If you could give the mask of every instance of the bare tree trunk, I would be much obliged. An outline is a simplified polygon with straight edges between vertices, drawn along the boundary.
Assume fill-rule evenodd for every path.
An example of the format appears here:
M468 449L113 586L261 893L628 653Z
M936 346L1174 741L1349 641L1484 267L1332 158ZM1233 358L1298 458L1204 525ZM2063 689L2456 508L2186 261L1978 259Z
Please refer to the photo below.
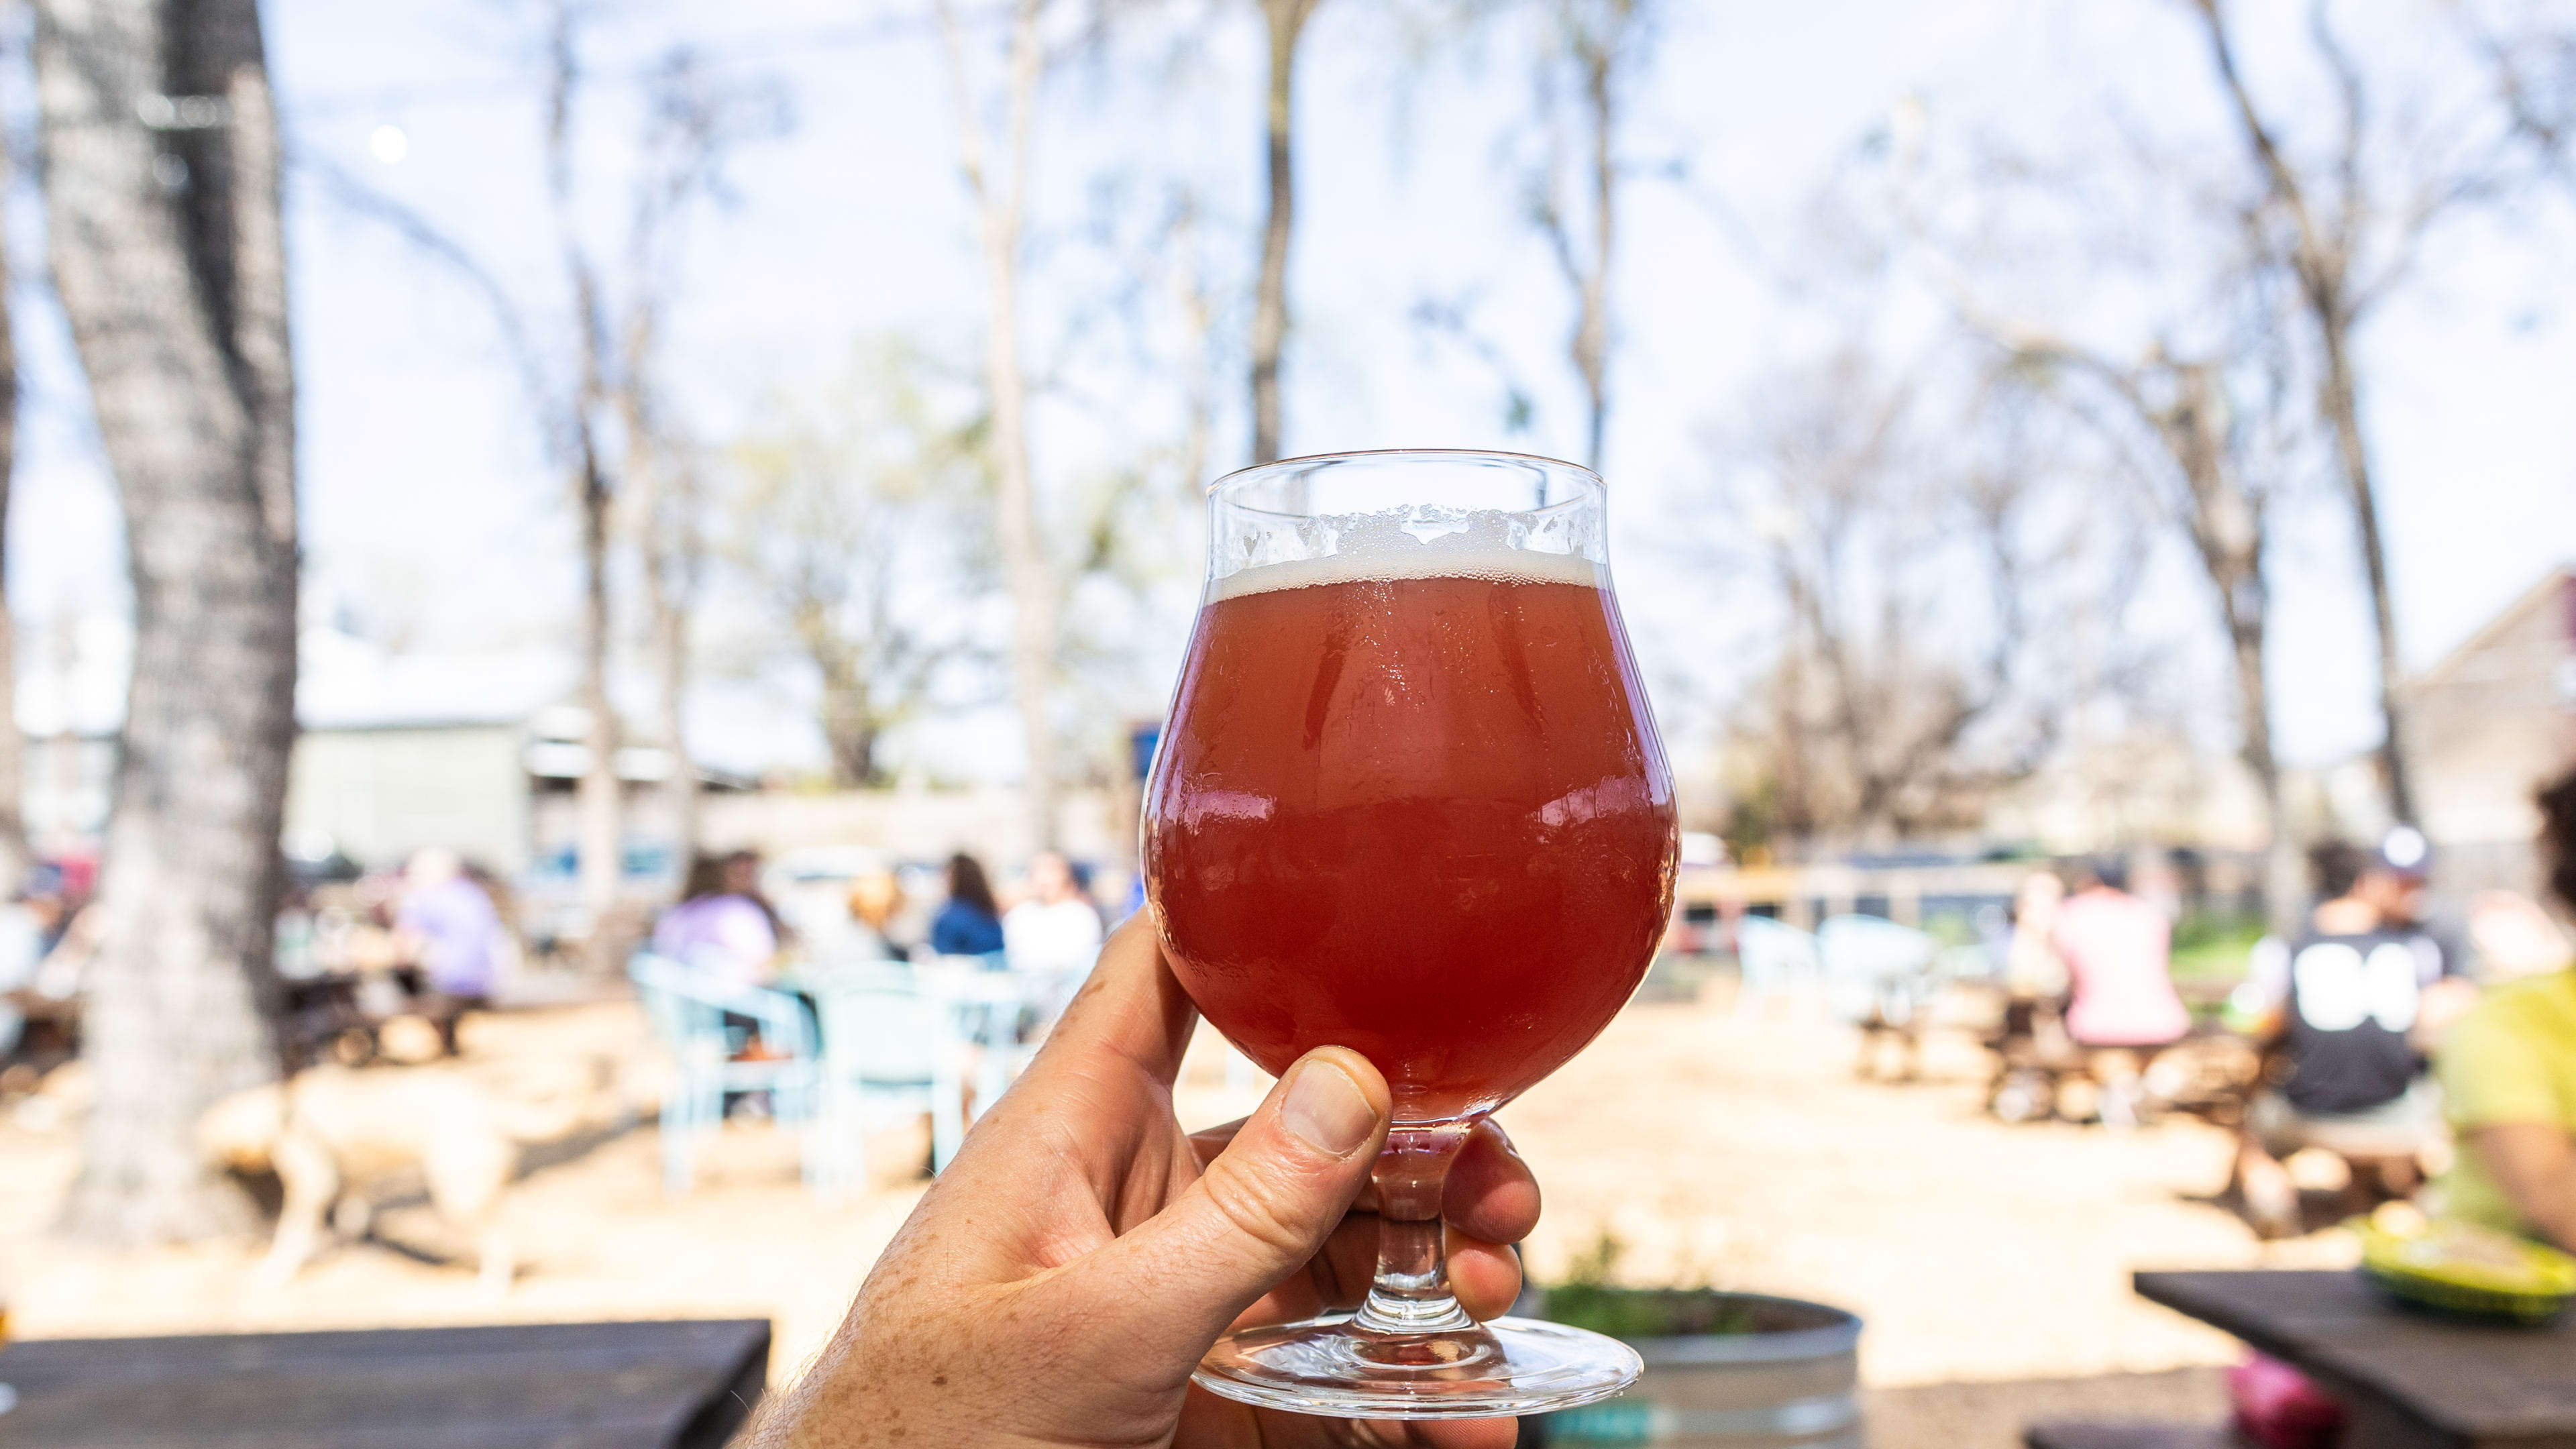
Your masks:
M1208 470L1213 440L1215 400L1208 380L1213 370L1214 305L1206 289L1194 280L1183 297L1192 380L1186 402L1186 420L1180 457L1181 488L1185 499L1199 505L1204 487L1211 481ZM1204 529L1191 530L1200 550L1205 548ZM1197 578L1203 569L1191 568L1185 577Z
M1025 794L1036 844L1050 848L1057 842L1055 741L1051 707L1058 641L1057 587L1038 521L1026 424L1027 384L1021 361L1018 310L1019 257L1030 134L1044 58L1039 23L1046 0L1016 0L1009 43L1005 142L1009 152L1007 176L990 173L954 8L943 0L940 13L959 109L961 165L976 204L978 232L985 263L988 311L984 368L991 397L991 452L996 482L997 530L1014 611L1010 659L1027 742L1028 776Z
M667 595L656 600L655 629L660 681L660 721L671 768L663 787L671 817L676 851L684 864L698 850L699 791L698 770L687 742L684 705L691 672L687 635L688 609Z
M692 666L687 629L703 552L696 518L697 496L694 469L686 465L666 470L654 445L636 441L645 435L630 431L630 475L639 470L652 480L649 497L659 516L646 519L652 638L659 688L658 721L671 769L662 787L671 818L675 848L684 868L697 849L699 791L696 765L687 743L685 704ZM631 428L650 423L640 404L630 408Z
M2265 910L2269 928L2287 937L2300 929L2307 891L2301 847L2291 823L2270 728L2267 673L2269 592L2262 565L2267 529L2262 500L2250 489L2229 454L2227 407L2220 368L2206 362L2166 363L2175 384L2174 401L2158 410L2132 381L2119 390L2161 436L2184 480L2187 500L2181 520L2204 564L2230 645L2243 732L2239 752L2262 795L2268 830L2264 877ZM2096 362L2096 373L2109 373L2108 365Z
M622 736L606 679L615 623L607 576L614 493L600 453L595 423L606 396L602 303L596 272L580 242L574 208L574 106L581 79L578 45L579 13L567 0L555 0L548 44L549 62L545 144L549 198L575 316L578 373L565 425L579 525L583 578L579 699L586 713L589 762L576 787L578 894L592 924L589 955L594 969L611 969L615 932L605 929L617 905L623 874L623 790L614 764Z
M1549 172L1535 198L1536 221L1549 241L1560 270L1575 295L1576 320L1567 351L1584 389L1586 408L1586 465L1598 472L1604 457L1608 400L1607 365L1610 349L1609 276L1615 252L1618 169L1615 150L1623 59L1629 51L1630 28L1641 20L1638 0L1609 0L1603 4L1560 3L1557 16L1570 60L1579 77L1587 140L1582 170L1591 225L1588 246L1575 244L1575 223L1563 205L1561 132L1549 159Z
M2402 673L2390 587L2377 514L2374 481L2357 414L2356 385L2350 368L2347 323L2338 316L2332 322L2319 312L2326 363L2321 399L2334 429L2336 452L2351 502L2373 610L2379 670L2379 702L2383 717L2383 738L2378 751L2392 815L2402 823L2419 819L2407 761L2403 713L2399 696Z
M2239 751L2262 796L2269 835L2265 856L2264 893L2267 924L2277 934L2295 934L2300 925L2306 892L2303 856L2291 823L2269 726L2267 675L2267 610L2258 604L2251 608L2224 581L2213 578L2224 596L2221 609L2226 618L2241 710L2243 738ZM2262 591L2260 577L2247 576L2236 581L2236 590Z
M881 730L862 703L854 707L846 707L830 721L827 738L834 765L835 783L847 788L858 789L877 784L884 778L875 762Z
M602 925L616 908L623 874L624 803L615 764L622 734L608 686L607 667L613 624L607 577L611 494L586 423L579 448L575 484L579 506L583 575L579 699L587 718L588 763L576 786L578 897L593 921L593 966L605 968L616 964L599 956L608 939Z
M26 764L25 741L17 726L15 711L14 619L6 599L6 555L8 508L14 464L19 387L8 297L10 280L4 255L0 255L0 889L12 889L23 877L31 858L23 811ZM9 182L5 147L0 147L0 194L5 194Z
M1279 372L1287 325L1286 289L1294 221L1294 175L1293 168L1295 63L1299 41L1318 0L1260 0L1269 38L1269 65L1265 115L1268 210L1263 234L1250 344L1250 379L1253 436L1251 461L1255 466L1280 458L1282 427Z
M1587 394L1587 466L1598 473L1603 463L1607 411L1608 285L1614 242L1616 175L1613 147L1615 124L1613 77L1616 34L1585 58L1586 100L1591 113L1593 143L1589 169L1593 190L1594 243L1590 265L1580 280L1578 321L1570 349Z
M624 442L621 483L642 558L647 614L647 647L656 675L655 724L664 744L668 772L660 787L671 815L674 849L681 869L674 890L683 891L696 844L696 772L686 750L684 712L688 670L685 595L693 564L694 524L665 464L657 414L651 402L647 377L656 334L656 311L650 300L634 302L625 331L614 401Z
M2354 247L2375 199L2362 194L2363 100L2361 80L2332 34L2322 4L2311 11L2311 33L2341 89L2345 127L2338 167L2344 177L2337 219L2324 218L2259 112L2237 63L2219 0L2196 0L2217 72L2250 155L2272 198L2288 214L2294 235L2288 259L2303 303L2317 331L2324 367L2318 386L2318 405L2333 431L2337 462L2351 498L2377 635L2383 738L2378 751L2392 815L2405 823L2417 819L2407 764L2399 690L2402 674L2367 447L2359 425L2350 340L2360 307L2354 275ZM2431 215L2428 209L2410 223L2418 236Z
M703 572L705 549L699 455L661 408L658 387L662 319L680 280L678 242L690 204L717 189L725 151L735 135L730 123L749 93L730 94L708 83L692 52L684 47L671 51L654 75L642 150L650 162L638 183L628 238L628 276L614 395L624 440L623 489L635 499L632 515L641 548L649 617L649 644L658 680L657 723L670 766L662 786L677 850L685 863L697 851L699 780L687 736L685 708L691 671L688 628Z
M279 1073L272 952L286 770L295 727L297 549L291 373L279 188L279 142L255 0L40 0L34 38L52 270L91 387L100 436L125 509L137 637L101 894L106 933L84 986L84 1051L97 1083L83 1169L66 1206L66 1225L87 1235L128 1242L193 1238L248 1223L247 1205L205 1166L192 1139L197 1116L217 1097Z

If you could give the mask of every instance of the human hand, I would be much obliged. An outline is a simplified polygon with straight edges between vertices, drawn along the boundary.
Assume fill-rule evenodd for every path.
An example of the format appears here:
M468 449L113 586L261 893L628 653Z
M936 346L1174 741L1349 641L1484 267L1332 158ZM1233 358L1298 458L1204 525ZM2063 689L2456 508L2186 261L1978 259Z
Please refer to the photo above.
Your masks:
M1188 1375L1228 1327L1287 1321L1358 1303L1372 1277L1377 1237L1369 1172L1386 1132L1390 1095L1381 1075L1357 1052L1327 1046L1300 1059L1249 1118L1193 1137L1180 1130L1169 1095L1197 1016L1141 918L1111 937L1091 978L1020 1082L988 1112L871 1271L839 1332L798 1382L768 1404L743 1442L771 1449L917 1444L1174 1445L1203 1449L1410 1445L1452 1449L1508 1449L1517 1436L1510 1420L1366 1423L1255 1410L1194 1388ZM1453 1290L1478 1319L1503 1313L1520 1289L1519 1263L1508 1247L1536 1225L1537 1186L1498 1127L1481 1124L1450 1172L1443 1207Z

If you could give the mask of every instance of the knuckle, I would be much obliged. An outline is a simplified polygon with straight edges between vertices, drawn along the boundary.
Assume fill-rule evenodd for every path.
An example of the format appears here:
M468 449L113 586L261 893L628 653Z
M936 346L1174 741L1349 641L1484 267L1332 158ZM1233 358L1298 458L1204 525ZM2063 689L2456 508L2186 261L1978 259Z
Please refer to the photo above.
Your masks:
M1210 1205L1240 1234L1258 1243L1286 1261L1309 1253L1314 1235L1298 1220L1292 1204L1295 1195L1284 1186L1232 1159L1220 1157L1199 1181Z

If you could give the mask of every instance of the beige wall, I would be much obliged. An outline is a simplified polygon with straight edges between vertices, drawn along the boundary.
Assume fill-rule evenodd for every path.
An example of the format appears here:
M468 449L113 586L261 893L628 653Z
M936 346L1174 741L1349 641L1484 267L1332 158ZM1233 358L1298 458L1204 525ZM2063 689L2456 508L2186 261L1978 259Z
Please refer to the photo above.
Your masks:
M522 733L513 725L310 731L300 736L290 765L287 829L327 833L344 852L368 867L395 863L422 845L445 845L497 870L514 871L526 864L529 839L529 782L521 757Z
M2576 584L2563 579L2530 600L2492 635L2477 641L2406 691L2409 741L2419 806L2428 835L2445 844L2528 843L2539 823L2530 798L2535 785L2576 763L2576 644L2571 644Z
M934 861L963 848L1008 871L1026 858L1033 848L1024 807L1016 791L995 787L955 791L920 790L752 793L705 796L702 805L702 844L711 849L753 847L772 857L804 847L855 846L883 851L890 862ZM1064 850L1078 858L1115 863L1132 854L1114 821L1123 814L1108 790L1067 791L1060 802L1059 833Z

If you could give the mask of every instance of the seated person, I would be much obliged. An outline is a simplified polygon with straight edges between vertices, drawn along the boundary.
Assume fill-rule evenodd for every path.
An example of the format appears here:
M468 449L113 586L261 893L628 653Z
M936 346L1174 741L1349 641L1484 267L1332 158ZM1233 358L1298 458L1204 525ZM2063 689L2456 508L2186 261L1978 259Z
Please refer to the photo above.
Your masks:
M2190 1018L2173 986L2170 973L2170 923L2159 910L2126 891L2126 871L2115 861L2090 862L2082 869L2083 888L2059 904L2049 940L2066 966L2073 991L2065 1022L2072 1038L2086 1047L2160 1047L2179 1039L2189 1031Z
M422 1004L424 1014L437 1026L445 1052L456 1052L458 1023L465 1012L487 1007L495 987L498 964L505 953L506 930L488 894L467 875L461 858L452 850L431 846L417 851L407 863L396 918L396 946L425 977L427 998Z
M2005 955L2004 980L2011 999L2023 1002L2051 1001L2063 997L2069 984L2067 967L2051 940L2065 896L2064 883L2051 871L2033 871L2016 891Z
M1055 851L1042 851L1030 860L1025 896L1001 918L1010 969L1036 977L1042 982L1023 1021L1024 1034L1059 1015L1092 967L1104 939L1102 918L1067 858Z
M2090 1073L2101 1086L2099 1114L2106 1127L2125 1128L2137 1124L2147 1095L2142 1078L2143 1062L2190 1031L2190 1019L2169 975L2171 923L2160 910L2126 891L2126 871L2117 860L2087 862L2079 875L2084 887L2060 904L2049 940L2067 967L2072 991L2064 1019L2065 1032L2084 1052Z
M2576 1252L2576 969L2562 969L2500 985L2454 1026L2438 1049L2436 1065L2460 1148L2454 1168L2436 1186L2432 1207L2442 1214L2539 1239ZM2541 791L2542 848L2553 892L2564 907L2576 911L2576 770Z
M1024 897L1003 916L1001 925L1012 970L1061 975L1088 970L1105 938L1100 914L1083 890L1069 862L1061 853L1041 850L1030 862Z
M2003 958L2003 981L2006 997L2000 1044L2008 1052L2056 1059L2066 1053L2063 1009L2070 985L2069 972L2052 939L2065 896L2064 882L2053 871L2036 871L2026 877L2016 893Z
M852 879L846 895L848 916L863 933L862 939L874 957L898 961L906 959L907 953L893 943L892 934L905 902L900 883L893 871L880 868L861 873Z
M23 891L0 908L0 1059L4 1059L16 1048L26 1022L26 996L34 993L41 966L53 942L62 913L58 872L41 865L31 868Z
M759 856L747 850L722 857L700 856L693 861L681 902L662 913L651 938L655 953L701 969L739 986L765 985L772 979L784 936L777 913L757 889Z
M2258 943L2249 966L2267 1006L2257 1034L2273 1067L2249 1104L2236 1167L2249 1213L2266 1236L2298 1230L2297 1195L2278 1159L2312 1145L2341 1154L2354 1169L2356 1191L2369 1172L2386 1192L2403 1195L2415 1188L2415 1156L2440 1134L2439 1098L2424 1074L2424 1049L2473 997L2460 956L2421 926L2422 854L2401 861L2330 841L2311 850L2310 865L2319 900L2305 932L2287 942L2271 936Z
M982 864L973 856L962 852L952 855L946 870L947 899L932 920L928 944L932 953L941 956L986 956L1002 952L1005 944L999 909Z

